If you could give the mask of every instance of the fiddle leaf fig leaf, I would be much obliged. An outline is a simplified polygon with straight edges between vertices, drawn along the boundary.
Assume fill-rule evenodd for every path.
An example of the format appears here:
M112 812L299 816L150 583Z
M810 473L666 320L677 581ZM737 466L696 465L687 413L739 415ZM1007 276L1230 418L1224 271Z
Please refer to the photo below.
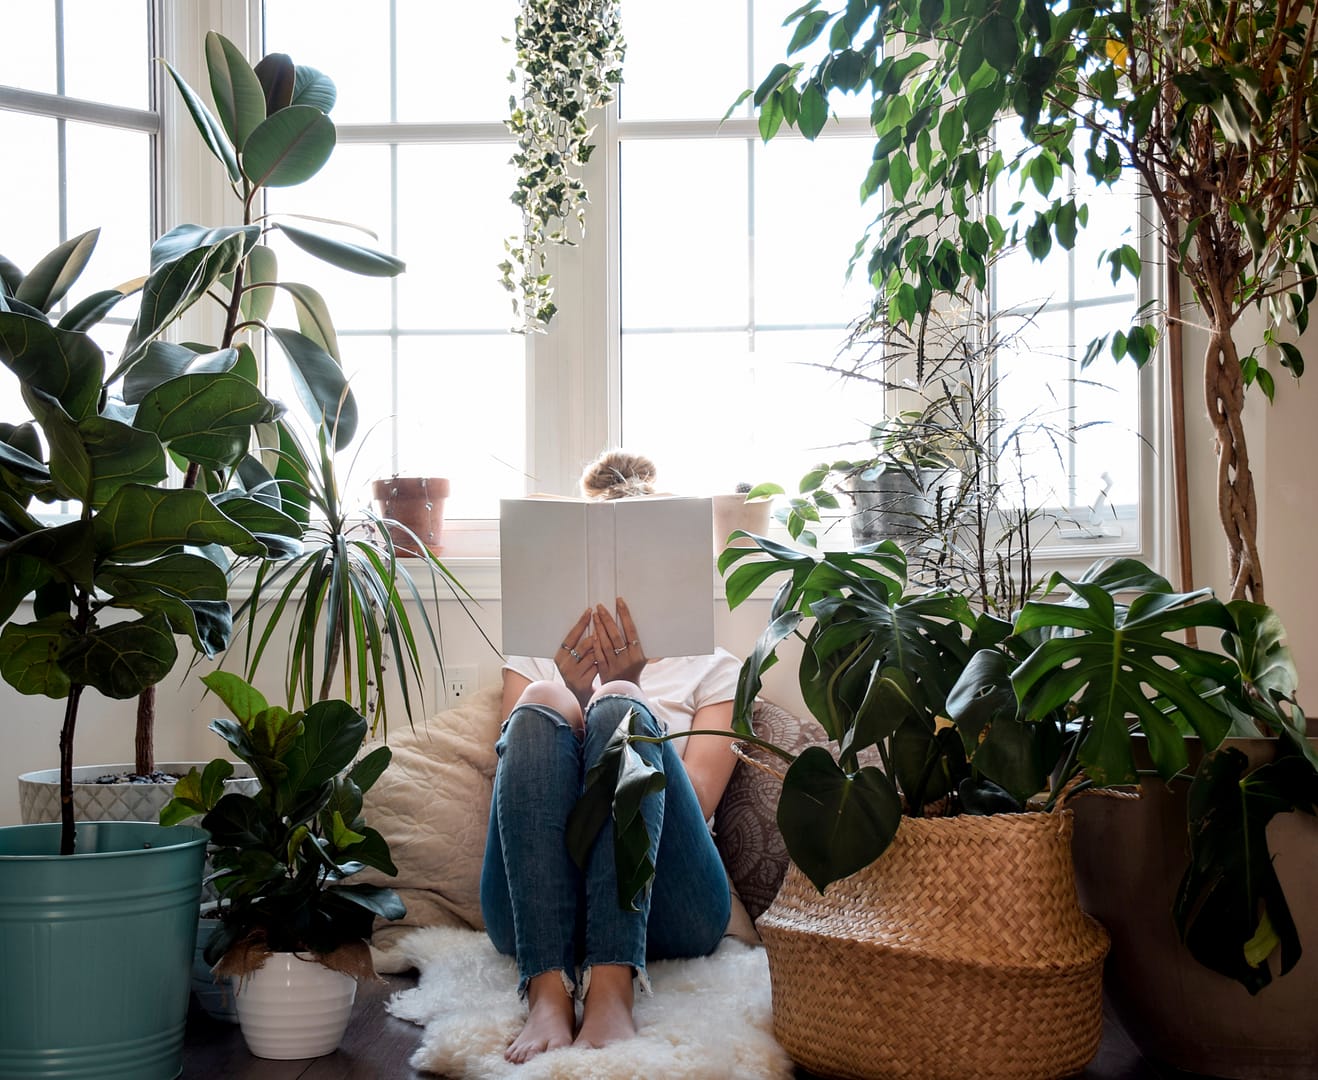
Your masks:
M380 777L392 759L392 750L387 746L379 746L357 762L350 771L348 776L362 793L368 791Z
M7 623L0 632L0 676L20 693L60 699L68 695L70 687L69 677L57 662L60 653L74 633L73 620L68 614L48 616L30 624Z
M96 414L104 371L104 359L100 348L84 333L62 330L42 320L5 311L0 313L0 359L26 386L48 394L76 421Z
M106 697L124 699L138 696L144 689L157 683L169 673L177 657L177 647L172 630L163 614L155 613L131 622L114 624L94 629L75 639L60 653L59 664L72 683L91 686Z
M94 229L66 241L44 256L19 284L14 294L14 298L29 305L47 314L63 298L82 272L91 256L99 236L99 229Z
M257 715L269 709L269 704L262 694L239 676L225 670L217 670L207 674L201 680L225 705L241 724L248 727Z
M349 766L366 735L367 721L345 701L330 700L315 702L302 716L304 730L291 751L284 759L288 767L287 788L294 793L319 786Z
M93 534L97 552L103 559L124 562L141 562L169 553L179 547L218 544L239 554L261 556L267 550L251 533L221 513L203 492L192 489L160 489L130 483L117 491L93 521Z

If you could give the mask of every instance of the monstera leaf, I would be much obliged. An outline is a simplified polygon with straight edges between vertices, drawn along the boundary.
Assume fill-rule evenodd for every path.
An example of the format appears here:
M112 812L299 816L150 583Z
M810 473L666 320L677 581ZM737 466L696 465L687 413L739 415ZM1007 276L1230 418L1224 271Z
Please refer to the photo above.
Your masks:
M1188 764L1184 738L1174 719L1156 703L1161 698L1212 748L1219 744L1230 726L1224 714L1203 699L1185 677L1206 677L1218 686L1231 681L1230 661L1188 646L1171 636L1189 627L1216 627L1230 632L1235 625L1226 607L1203 592L1175 593L1166 581L1141 566L1135 579L1131 567L1120 562L1100 573L1074 582L1057 573L1050 579L1049 592L1063 585L1072 593L1067 604L1027 602L1015 622L1018 633L1042 629L1064 632L1045 641L1015 670L1011 680L1028 718L1039 719L1069 704L1090 725L1079 748L1079 759L1090 779L1102 786L1134 782L1136 775L1128 727L1134 719L1146 736L1155 768L1168 780ZM1124 588L1142 589L1128 606L1118 604L1111 593Z

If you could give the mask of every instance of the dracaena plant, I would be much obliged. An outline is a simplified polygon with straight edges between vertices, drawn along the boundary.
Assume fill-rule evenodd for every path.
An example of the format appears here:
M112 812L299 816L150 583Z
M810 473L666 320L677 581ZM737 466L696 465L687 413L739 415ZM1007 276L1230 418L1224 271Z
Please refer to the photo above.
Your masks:
M999 726L1044 723L1062 709L1068 719L1065 749L1053 770L1050 803L1062 789L1127 785L1139 779L1132 734L1143 734L1154 773L1164 781L1190 776L1189 815L1191 861L1183 876L1173 914L1181 936L1199 962L1239 981L1254 994L1271 980L1269 957L1277 948L1283 975L1299 958L1300 942L1268 850L1266 826L1276 813L1318 810L1318 755L1305 737L1306 723L1296 701L1296 673L1279 619L1269 608L1243 600L1221 603L1207 590L1178 594L1163 577L1131 559L1097 565L1076 581L1054 574L1047 591L1066 593L1062 603L1029 602L1016 614L1012 635L974 656L948 700L948 709L972 751L972 760L988 778L1007 784L1020 756L984 756ZM1229 736L1257 736L1261 730L1280 739L1277 759L1250 770L1245 755L1222 741ZM1220 631L1222 652L1190 647L1179 637L1188 628ZM1191 771L1186 735L1197 735L1206 753Z
M75 840L72 798L73 745L82 693L89 687L115 699L135 696L164 678L178 657L175 635L186 635L201 655L214 655L226 646L233 626L224 571L213 557L225 550L263 559L297 551L297 524L255 499L238 494L221 508L201 489L161 489L170 453L219 469L230 469L246 448L254 425L273 422L282 411L252 381L231 370L201 368L164 377L130 404L116 397L103 352L87 332L135 286L93 292L52 323L51 314L77 280L96 244L95 231L67 241L23 275L9 260L0 259L0 360L14 373L33 420L0 425L0 673L19 692L66 700L60 739L61 852L72 854ZM40 516L40 503L67 502L73 511L65 517ZM26 599L32 602L32 621L18 621L19 607Z
M219 895L220 930L212 936L204 954L212 966L237 945L327 955L348 946L360 950L370 935L375 916L396 920L405 910L393 889L345 882L367 866L392 876L397 873L384 837L365 823L362 798L388 765L392 751L381 745L353 764L367 734L367 720L343 700L318 701L299 713L268 704L262 695L238 676L220 670L202 680L235 716L214 720L210 726L236 756L250 766L259 786L254 795L222 791L234 766L219 757L199 771L195 768L175 785L175 797L162 813L162 824L172 824L203 812L202 825L212 834L212 880Z

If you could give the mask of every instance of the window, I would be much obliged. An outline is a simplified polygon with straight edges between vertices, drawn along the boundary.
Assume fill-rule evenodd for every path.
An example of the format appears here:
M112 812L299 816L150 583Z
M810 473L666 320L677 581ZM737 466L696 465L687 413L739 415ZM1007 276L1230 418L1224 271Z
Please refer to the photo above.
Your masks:
M654 456L670 490L703 494L770 479L790 488L814 462L850 456L886 407L882 396L826 370L871 293L864 279L844 280L847 260L875 209L859 204L858 189L873 147L865 100L847 98L814 145L790 135L763 146L748 103L723 120L730 103L781 58L788 36L779 6L751 0L626 0L623 15L628 51L620 100L600 118L588 173L593 218L580 245L552 253L559 312L548 335L517 336L511 304L498 279L503 240L518 231L507 115L515 1L393 0L366 8L352 0L213 0L165 8L181 71L205 94L199 42L210 25L259 53L280 50L333 76L340 144L326 169L306 185L272 194L268 208L364 225L409 267L397 280L358 278L280 246L281 278L309 282L327 298L364 420L349 481L363 501L369 479L397 471L451 476L448 520L493 518L500 498L536 490L571 493L582 464L606 445L621 443ZM29 164L0 178L8 212L0 251L26 267L60 239L96 225L106 226L87 282L115 282L143 273L153 222L213 221L232 200L209 162L190 165L186 155L201 152L190 131L164 148L184 158L156 162L154 6L146 0L56 0L7 14L11 58L0 79L0 138ZM1037 406L1046 380L1068 417L1104 417L1040 483L1076 521L1063 546L1149 544L1148 517L1136 514L1153 471L1137 440L1151 430L1149 396L1138 394L1133 369L1098 365L1113 393L1062 377L1072 357L1098 326L1125 324L1137 299L1093 264L1110 231L1093 220L1129 199L1127 192L1090 198L1091 227L1061 273L1020 261L1003 263L992 283L996 310L1043 302L1029 351L1010 364L1031 374L1005 384L1003 405L1023 411ZM1105 471L1112 477L1107 510L1088 520ZM167 216L157 213L151 177L163 176ZM131 312L119 311L119 338Z
M156 138L160 125L155 111L150 59L154 55L152 5L146 0L54 0L50 3L7 5L4 15L7 60L0 70L0 145L5 146L5 167L0 172L0 203L4 208L0 252L26 272L60 242L94 228L101 228L95 254L75 289L72 301L143 274L155 219ZM135 312L132 299L121 304L92 334L109 355L121 348ZM0 365L0 399L7 421L25 413L11 373Z

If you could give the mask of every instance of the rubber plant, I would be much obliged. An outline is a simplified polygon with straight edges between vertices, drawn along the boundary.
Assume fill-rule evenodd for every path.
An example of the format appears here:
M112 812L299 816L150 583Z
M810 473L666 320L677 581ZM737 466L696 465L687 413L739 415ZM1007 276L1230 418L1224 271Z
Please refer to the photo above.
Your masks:
M869 96L876 152L860 189L864 198L886 189L887 197L857 255L892 321L910 323L949 292L985 287L990 260L1009 245L1023 244L1035 259L1074 245L1088 214L1063 177L1069 167L1110 185L1127 169L1139 175L1164 257L1189 285L1199 314L1166 310L1170 325L1203 321L1208 333L1202 375L1207 410L1216 433L1218 510L1227 545L1232 597L1264 602L1264 582L1257 544L1257 505L1242 414L1248 386L1272 398L1278 377L1265 365L1265 346L1275 347L1282 369L1298 379L1305 357L1288 335L1305 332L1318 286L1318 235L1314 214L1318 190L1318 64L1312 6L1304 0L1251 0L1222 4L1183 0L1028 0L1003 4L971 0L851 0L833 11L812 0L791 14L789 55L824 37L828 51L809 72L799 63L778 63L754 92L761 134L769 140L786 124L812 139L825 127L834 91ZM1088 362L1107 344L1115 358L1147 363L1159 336L1156 320L1116 331L1090 345ZM1004 172L1037 189L1047 205L990 212L989 189ZM1117 241L1106 254L1114 281L1147 269L1134 245ZM1007 156L994 143L998 121L1020 124L1024 148ZM1261 311L1265 326L1258 341L1236 341L1236 324L1252 308Z
M618 0L523 0L515 25L516 68L508 78L521 84L521 96L510 96L510 117L506 124L519 143L512 160L519 177L511 200L522 210L523 233L504 242L508 257L499 266L504 286L513 294L513 308L522 332L543 332L556 313L546 253L550 244L571 245L584 230L588 192L580 174L594 150L591 113L612 102L621 79L625 45L621 32Z
M391 750L381 745L354 763L368 731L367 720L343 700L318 701L298 713L268 703L258 691L233 673L216 671L203 680L235 716L213 720L210 727L259 780L255 794L223 793L223 782L234 770L225 758L215 758L201 772L195 768L175 785L175 797L162 813L161 824L175 824L199 813L213 840L211 880L218 891L221 928L211 936L204 954L209 965L223 962L219 973L244 975L259 967L268 952L307 952L320 963L356 976L369 977L374 971L367 945L375 917L398 919L406 912L395 890L374 885L344 883L367 866L396 876L387 841L364 821L363 796L391 762Z
M393 277L406 268L396 256L303 227L299 214L264 212L266 191L300 186L326 166L336 143L336 129L329 115L338 95L331 77L275 52L251 66L232 42L212 31L205 39L205 59L213 111L174 69L166 66L187 110L235 196L242 224L213 229L185 225L166 234L153 249L153 276L163 287L192 273L199 286L170 304L173 316L203 295L220 308L224 319L220 340L208 345L161 343L154 324L135 329L123 365L129 401L180 370L229 365L266 380L251 344L259 337L267 344L266 355L282 355L308 424L287 419L261 428L251 453L224 475L189 465L186 481L216 492L217 501L250 495L302 524L302 558L282 567L258 564L255 588L239 607L249 626L246 673L252 678L268 637L251 638L267 588L277 579L289 582L273 608L271 628L294 590L305 586L288 679L290 709L295 687L304 686L303 705L331 695L336 679L359 711L382 720L386 701L382 686L391 657L409 717L421 678L419 649L426 649L443 665L436 627L380 521L377 540L368 528L355 530L342 499L334 458L358 437L358 408L347 378L333 318L321 294L308 284L280 280L272 239L277 236L337 269L371 277ZM189 253L196 237L241 238L234 265L216 274ZM298 327L275 325L269 319L280 291L290 299ZM438 559L422 556L433 581L459 588ZM402 597L417 598L421 626L416 627Z
M74 285L92 253L98 235L91 231L60 245L24 276L9 260L0 259L0 359L15 375L33 420L0 426L0 675L19 692L65 700L60 746L61 854L75 853L72 793L73 746L82 694L89 687L111 698L133 698L168 675L179 655L175 634L186 635L202 655L214 655L227 645L233 626L224 570L215 560L225 550L261 558L288 556L298 549L296 522L254 498L238 495L220 504L202 489L162 489L170 453L216 470L230 469L245 452L254 426L274 421L282 410L234 365L203 364L162 377L130 403L118 398L115 377L88 331L139 284L92 293L53 322L49 316ZM241 256L244 233L202 245L193 279L230 272ZM71 515L40 517L34 502L70 504ZM142 303L145 312L159 295L161 282L153 275ZM31 600L33 620L17 621L19 605Z

